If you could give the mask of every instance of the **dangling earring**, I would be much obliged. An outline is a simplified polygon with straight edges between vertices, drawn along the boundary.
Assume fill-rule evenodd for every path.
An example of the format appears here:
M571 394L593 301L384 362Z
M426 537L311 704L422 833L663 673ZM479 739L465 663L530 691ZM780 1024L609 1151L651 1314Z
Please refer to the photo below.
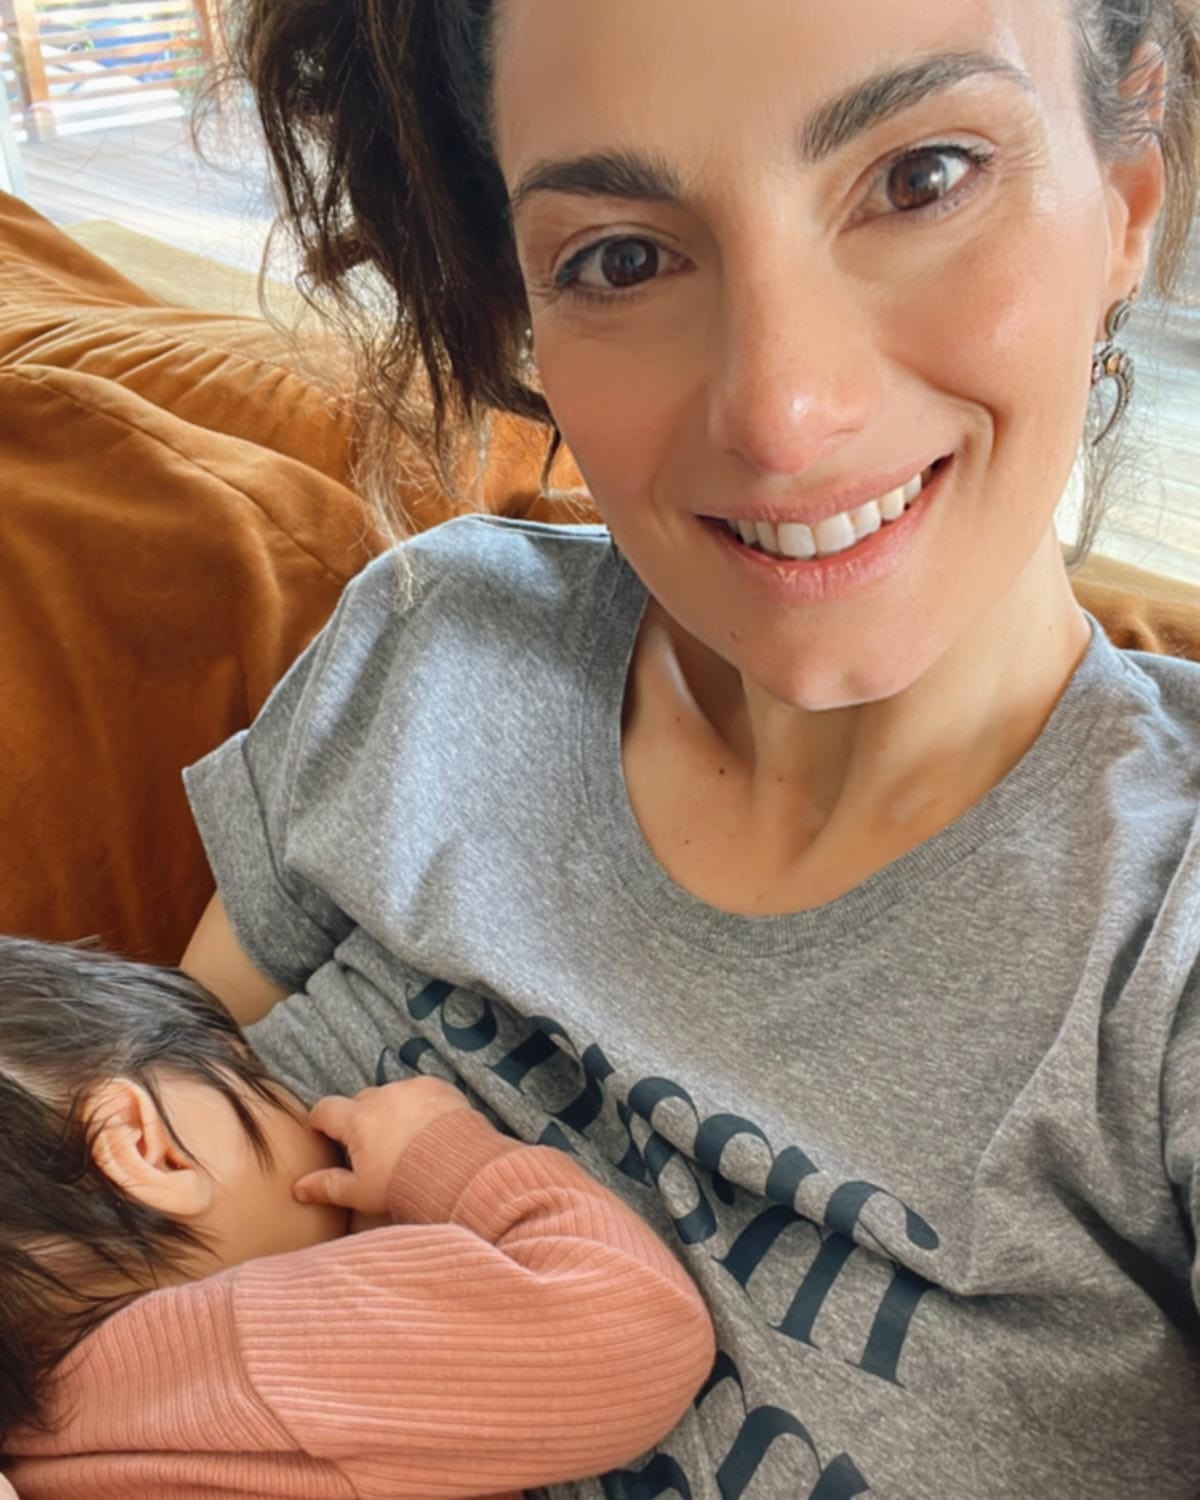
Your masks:
M1107 438L1124 415L1132 401L1135 385L1135 361L1128 351L1116 343L1118 335L1128 322L1135 308L1137 289L1130 297L1116 304L1109 313L1105 330L1105 342L1095 355L1092 370L1092 383L1093 389L1109 378L1117 383L1116 405L1104 427L1092 444L1097 447Z

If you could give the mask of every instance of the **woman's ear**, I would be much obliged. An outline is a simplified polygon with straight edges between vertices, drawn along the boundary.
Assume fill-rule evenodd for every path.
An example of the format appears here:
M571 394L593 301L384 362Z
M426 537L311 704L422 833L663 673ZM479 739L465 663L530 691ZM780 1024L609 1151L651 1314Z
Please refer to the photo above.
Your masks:
M1106 167L1112 251L1108 290L1113 302L1129 296L1131 289L1144 281L1165 196L1166 174L1161 138L1169 77L1166 59L1159 48L1148 47L1135 59L1123 91L1127 97L1142 99L1144 107L1144 140L1135 151L1120 155Z
M92 1162L127 1196L174 1219L195 1219L205 1214L213 1202L213 1184L174 1140L153 1098L142 1085L119 1077L97 1087L85 1103L85 1116L90 1130Z

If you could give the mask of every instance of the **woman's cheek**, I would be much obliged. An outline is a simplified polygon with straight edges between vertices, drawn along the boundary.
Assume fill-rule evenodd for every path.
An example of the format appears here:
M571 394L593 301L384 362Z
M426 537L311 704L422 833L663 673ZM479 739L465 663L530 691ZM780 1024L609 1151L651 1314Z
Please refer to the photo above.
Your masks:
M888 352L919 384L985 412L998 437L1017 429L1073 456L1087 396L1092 347L1085 334L1094 307L1103 299L1098 275L1094 286L1079 269L1097 261L1092 225L1087 214L1045 217L1031 213L1009 223L1006 232L983 235L905 303L895 302Z
M685 427L696 381L694 372L689 380L686 355L665 333L659 342L582 332L539 342L538 359L543 388L559 428L601 509L644 494L662 468L676 438Z

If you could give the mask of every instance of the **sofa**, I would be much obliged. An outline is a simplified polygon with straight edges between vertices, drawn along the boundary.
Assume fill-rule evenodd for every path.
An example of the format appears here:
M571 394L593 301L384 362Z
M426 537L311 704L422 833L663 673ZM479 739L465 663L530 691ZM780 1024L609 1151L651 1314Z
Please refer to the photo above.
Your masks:
M385 544L384 534L354 490L356 417L335 375L315 373L282 334L261 318L183 309L140 288L15 198L0 194L0 702L5 730L0 773L0 931L60 940L93 936L135 957L174 963L211 893L211 878L181 790L180 769L250 721L274 684L325 621L345 583ZM1096 558L1075 579L1078 595L1118 644L1200 658L1200 589ZM582 518L538 493L545 434L502 418L475 504L494 513L569 521ZM413 526L433 525L460 506L424 480L398 497ZM341 365L332 345L324 369Z

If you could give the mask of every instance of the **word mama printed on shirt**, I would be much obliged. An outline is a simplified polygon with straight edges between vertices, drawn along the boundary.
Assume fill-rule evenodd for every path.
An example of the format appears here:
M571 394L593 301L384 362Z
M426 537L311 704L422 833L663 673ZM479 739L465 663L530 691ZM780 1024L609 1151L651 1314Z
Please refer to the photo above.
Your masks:
M417 1034L380 1054L376 1083L412 1072L447 1070L461 1087L464 1076L477 1091L485 1076L510 1087L548 1116L536 1142L574 1152L573 1135L597 1150L621 1176L653 1195L696 1271L696 1247L725 1244L714 1264L740 1289L762 1323L781 1340L830 1354L817 1337L817 1319L841 1297L854 1309L855 1347L832 1353L857 1372L902 1390L900 1362L918 1310L931 1284L885 1249L902 1221L905 1246L924 1253L938 1249L940 1236L926 1220L888 1192L865 1181L836 1179L795 1145L777 1151L759 1126L737 1114L702 1113L687 1090L665 1078L622 1076L597 1043L579 1048L560 1023L548 1017L521 1016L469 991L435 981L408 998L407 1011ZM720 1350L709 1379L694 1400L723 1500L738 1500L754 1485L757 1494L796 1496L794 1500L850 1500L871 1491L871 1482L848 1452L827 1452L797 1412L749 1401L743 1374L730 1354ZM640 1469L611 1473L601 1480L605 1500L696 1499L682 1460L660 1449ZM577 1092L553 1105L546 1096L560 1091L565 1061ZM769 1468L786 1454L788 1478L773 1488ZM813 1240L812 1256L797 1255L798 1230ZM807 1492L794 1489L797 1468L813 1478ZM464 1023L452 1018L466 1005L475 1013ZM779 1304L781 1275L787 1296Z

